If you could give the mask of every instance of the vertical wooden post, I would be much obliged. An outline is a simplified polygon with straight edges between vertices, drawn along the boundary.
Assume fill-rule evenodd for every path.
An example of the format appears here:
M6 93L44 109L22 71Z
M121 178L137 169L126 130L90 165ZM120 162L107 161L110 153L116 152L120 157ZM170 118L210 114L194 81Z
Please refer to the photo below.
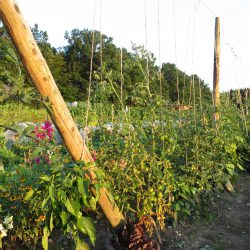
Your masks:
M218 107L219 109L220 103L220 94L219 89L220 71L220 18L218 17L216 17L215 22L215 36L214 55L214 63L213 82L213 103L215 110L214 117L214 121L217 121L219 118Z
M238 110L241 111L242 107L242 104L241 91L240 89L237 89L237 99L236 97L237 102L236 100Z
M246 111L246 116L248 116L248 111L249 113L248 109L249 109L248 105L249 101L249 93L250 95L249 90L247 87L245 90L245 106L246 104L245 111L246 109L245 113Z
M75 123L63 99L50 71L33 36L29 27L24 20L22 16L19 8L15 0L0 0L0 18L5 25L27 71L31 77L35 85L42 97L48 97L53 111L53 121L60 132L67 148L73 159L77 161L81 160L87 163L93 163L93 160L89 151L85 144ZM124 218L116 204L111 202L109 197L112 197L105 188L100 188L100 194L99 203L105 215L113 228L118 230L124 223ZM93 166L90 171L90 176L86 176L94 182L96 177Z

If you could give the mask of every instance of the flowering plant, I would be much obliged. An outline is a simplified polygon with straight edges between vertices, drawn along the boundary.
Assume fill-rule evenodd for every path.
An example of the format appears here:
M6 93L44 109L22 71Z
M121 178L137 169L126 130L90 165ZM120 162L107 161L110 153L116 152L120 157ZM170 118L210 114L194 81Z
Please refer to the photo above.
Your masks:
M34 162L38 165L41 163L45 163L50 165L51 161L51 151L47 149L48 144L47 142L52 142L54 133L53 135L54 130L51 122L47 120L41 126L41 127L36 126L34 132L34 133L36 137L36 141L37 145L41 144L45 144L43 143L46 142L46 148L45 152L42 155L41 152L36 152L35 150L35 155ZM38 147L39 150L38 151L41 149ZM42 151L44 151L43 149Z
M2 238L7 236L8 229L9 230L13 228L13 216L8 216L4 219L3 223L0 223L0 249L2 249Z
M42 125L40 130L38 126L35 127L35 131L34 132L37 139L37 141L38 143L40 139L41 140L47 139L48 141L52 140L53 136L52 132L54 131L53 126L52 128L52 124L49 120L45 121L43 125Z

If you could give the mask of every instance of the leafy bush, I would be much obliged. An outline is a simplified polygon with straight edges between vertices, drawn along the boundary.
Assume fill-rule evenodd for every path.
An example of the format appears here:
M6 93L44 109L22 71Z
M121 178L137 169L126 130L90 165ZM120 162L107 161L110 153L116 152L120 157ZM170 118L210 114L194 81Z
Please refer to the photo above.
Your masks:
M84 166L83 162L77 163L70 163L70 157L61 146L57 145L53 142L53 134L51 123L47 121L40 128L36 127L31 136L35 139L24 144L15 144L12 149L7 149L4 145L3 139L1 139L2 148L1 146L0 156L4 164L4 171L0 171L0 202L1 206L0 213L0 218L4 218L8 214L15 214L14 221L14 227L8 235L8 239L12 241L21 240L23 244L31 248L35 245L39 244L41 237L44 249L48 249L48 237L52 233L54 226L63 235L69 235L76 246L88 246L84 242L83 234L88 235L92 244L95 244L95 228L91 218L89 216L89 211L96 209L96 203L98 198L98 192L101 186L102 173L98 172L96 182L94 186L90 184L90 182L86 177L88 173L88 166ZM93 196L91 190L97 194L96 198Z

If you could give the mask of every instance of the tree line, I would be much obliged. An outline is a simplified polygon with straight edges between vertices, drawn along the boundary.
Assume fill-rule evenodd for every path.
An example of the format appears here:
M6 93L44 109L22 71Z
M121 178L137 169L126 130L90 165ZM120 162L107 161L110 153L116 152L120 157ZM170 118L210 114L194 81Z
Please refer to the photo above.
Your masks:
M122 61L121 58L121 49L115 45L112 38L97 31L75 29L65 32L66 45L60 48L54 48L48 41L48 35L46 31L40 30L36 23L31 29L35 39L42 53L46 60L56 82L65 100L70 101L84 101L87 99L91 73L91 90L90 94L92 102L109 102L113 103L117 102L117 95L121 98L123 103L127 105L138 105L142 106L147 102L148 98L153 96L161 99L164 103L169 104L173 103L187 105L192 105L193 102L199 103L201 97L203 102L211 103L211 91L205 82L197 75L189 75L177 68L175 64L166 62L161 65L161 71L157 65L155 56L140 45L132 44L132 50L128 51L126 48L122 48ZM0 26L0 101L17 99L25 92L32 92L32 84L22 65L13 45L3 25Z

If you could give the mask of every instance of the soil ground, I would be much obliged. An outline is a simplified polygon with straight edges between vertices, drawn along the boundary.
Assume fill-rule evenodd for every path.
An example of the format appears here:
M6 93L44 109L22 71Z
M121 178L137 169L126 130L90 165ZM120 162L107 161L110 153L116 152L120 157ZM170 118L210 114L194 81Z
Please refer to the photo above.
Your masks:
M210 212L202 219L198 222L176 226L175 228L169 227L161 233L162 243L161 250L174 250L178 249L189 250L250 250L250 173L244 173L239 179L236 184L234 193L230 193L226 192L216 195L216 205L211 206ZM102 231L97 232L97 238L96 247L90 249L94 250L105 250L105 241L111 237L110 234L103 232L103 225L102 227Z
M239 179L236 184L234 193L225 192L216 197L216 207L212 209L210 221L208 221L206 217L205 222L195 223L191 225L180 225L173 229L169 228L163 232L163 243L162 250L184 249L189 250L250 250L250 174L244 173Z

